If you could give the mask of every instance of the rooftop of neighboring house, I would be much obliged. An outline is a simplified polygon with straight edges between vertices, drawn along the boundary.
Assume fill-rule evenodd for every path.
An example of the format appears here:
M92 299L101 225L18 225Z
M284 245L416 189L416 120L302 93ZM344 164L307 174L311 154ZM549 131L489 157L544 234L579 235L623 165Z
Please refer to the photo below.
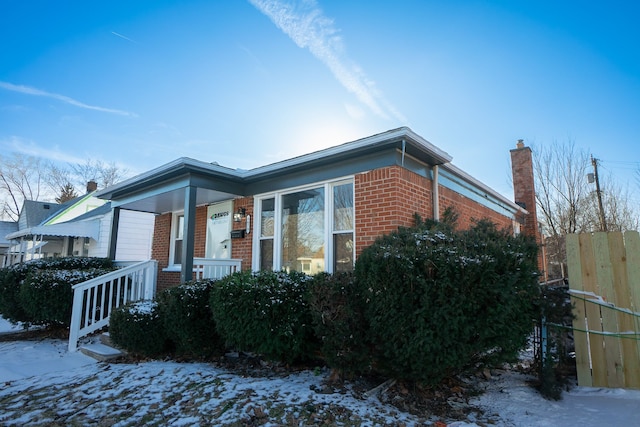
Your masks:
M20 213L18 223L18 229L20 230L37 226L50 217L60 211L63 205L51 202L43 202L39 201L25 200Z
M8 234L14 232L18 230L18 223L14 221L0 221L0 247L8 247L11 242L4 237Z

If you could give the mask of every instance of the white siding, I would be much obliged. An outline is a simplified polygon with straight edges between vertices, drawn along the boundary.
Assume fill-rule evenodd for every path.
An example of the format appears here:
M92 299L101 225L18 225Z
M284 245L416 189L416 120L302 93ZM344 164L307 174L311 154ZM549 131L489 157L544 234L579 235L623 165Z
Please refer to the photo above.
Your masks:
M155 214L134 211L120 210L120 216L116 254L116 259L120 261L141 261L151 259L151 251L155 219Z
M151 250L155 219L155 214L131 211L122 209L120 213L116 252L116 260L121 261L142 261L151 259ZM100 218L100 227L99 240L95 241L91 239L89 252L89 256L94 257L107 257L109 248L112 211Z
M59 216L49 223L51 224L55 224L68 221L81 215L103 205L107 201L99 199L95 197L91 196L75 205L70 207Z
M110 235L111 220L112 216L112 211L104 215L100 219L100 226L99 237L97 241L91 239L89 249L89 257L101 257L103 258L108 256L108 252Z

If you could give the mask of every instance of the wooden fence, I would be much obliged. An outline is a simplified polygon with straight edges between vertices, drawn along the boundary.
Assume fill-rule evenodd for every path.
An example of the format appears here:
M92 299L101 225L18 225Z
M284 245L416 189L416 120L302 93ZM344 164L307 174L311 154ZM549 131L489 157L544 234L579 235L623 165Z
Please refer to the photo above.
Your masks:
M640 389L640 234L635 231L624 232L602 232L568 235L566 241L569 281L574 318L573 322L578 384L582 386Z

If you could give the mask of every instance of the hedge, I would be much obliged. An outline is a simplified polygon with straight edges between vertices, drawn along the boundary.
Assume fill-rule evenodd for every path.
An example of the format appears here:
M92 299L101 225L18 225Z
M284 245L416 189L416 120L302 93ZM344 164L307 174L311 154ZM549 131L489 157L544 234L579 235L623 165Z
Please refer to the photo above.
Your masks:
M521 236L515 237L486 221L479 221L469 230L460 232L432 223L406 228L379 238L362 252L356 263L356 284L362 299L368 330L368 339L377 368L382 374L395 378L434 384L477 363L494 363L513 359L520 348L524 346L531 331L538 292L537 265L537 247L534 240Z
M158 302L167 336L174 343L176 353L183 356L189 356L208 357L220 354L224 351L223 341L216 329L216 325L213 319L209 304L211 289L215 285L215 281L189 282L163 291L158 297Z
M254 352L262 355L269 359L291 363L314 358L317 350L317 342L313 334L312 320L307 301L307 293L310 282L309 277L302 273L262 271L255 273L245 271L236 273L220 280L211 290L210 307L218 330L228 346L244 351Z

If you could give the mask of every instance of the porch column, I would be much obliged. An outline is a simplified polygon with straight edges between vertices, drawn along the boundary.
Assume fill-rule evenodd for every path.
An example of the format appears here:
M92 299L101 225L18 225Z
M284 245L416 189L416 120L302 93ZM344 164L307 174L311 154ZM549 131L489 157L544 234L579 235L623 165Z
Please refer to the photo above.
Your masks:
M193 264L194 250L195 228L196 199L197 187L193 186L189 186L185 188L184 216L183 235L183 241L181 265L181 282L191 281L193 277Z
M109 247L108 252L108 258L112 260L116 259L117 238L118 232L120 211L120 207L114 207L112 210L111 228L110 235Z

